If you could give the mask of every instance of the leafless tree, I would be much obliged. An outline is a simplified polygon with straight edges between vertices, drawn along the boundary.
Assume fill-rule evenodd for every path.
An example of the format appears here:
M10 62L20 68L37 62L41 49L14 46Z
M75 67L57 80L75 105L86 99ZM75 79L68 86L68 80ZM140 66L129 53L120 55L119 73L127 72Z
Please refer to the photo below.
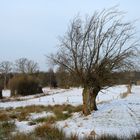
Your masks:
M37 62L35 62L32 60L28 60L26 65L27 71L27 73L37 73L35 72L39 71L39 67Z
M48 71L49 77L49 84L51 88L56 88L57 87L57 83L55 74L52 68L51 67Z
M59 66L57 70L56 71L56 76L58 84L59 87L63 88L67 88L69 83L69 73L66 71L64 66Z
M24 73L23 74L27 73L31 74L37 72L39 69L38 63L34 62L33 60L29 60L26 58L21 58L17 60L16 59L15 67L16 71L20 73Z
M26 62L28 61L27 58L21 58L17 60L16 60L15 64L15 68L17 72L22 73L26 73Z
M0 82L0 99L2 99L2 94L3 86L5 85L1 84L4 82ZM1 71L0 74L0 80L2 76L2 75Z
M114 84L112 79L114 78L114 72L121 71L134 68L134 63L137 52L138 44L137 40L135 38L135 29L132 22L128 22L124 21L123 16L124 18L124 13L120 11L115 7L109 9L105 9L100 12L96 11L91 17L87 17L84 21L79 16L74 18L69 27L68 30L64 36L60 38L60 43L58 52L49 56L50 60L54 63L61 66L62 65L70 72L75 75L79 78L84 87L83 94L83 112L86 116L93 110L97 110L96 102L96 98L100 90L106 86L110 86Z
M2 61L0 64L0 72L3 74L4 78L4 87L6 90L7 86L8 74L11 72L12 68L12 63L8 61Z
M79 79L72 74L68 71L67 72L67 68L66 70L64 66L59 66L56 70L56 74L55 72L56 76L58 87L64 88L68 88L72 86L80 86L80 82Z

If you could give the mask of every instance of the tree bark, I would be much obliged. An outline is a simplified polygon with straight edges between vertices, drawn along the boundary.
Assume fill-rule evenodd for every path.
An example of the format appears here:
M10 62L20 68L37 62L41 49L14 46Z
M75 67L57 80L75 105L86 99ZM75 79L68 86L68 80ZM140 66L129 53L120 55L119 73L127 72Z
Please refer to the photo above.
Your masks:
M97 108L96 101L97 94L98 96L99 89L95 88L84 88L83 91L83 114L86 116L90 114L91 112L91 111L95 110L96 112Z
M90 114L90 97L89 90L86 88L83 89L83 95L82 93L83 99L83 114L86 115L86 116Z
M2 99L2 91L0 89L0 99Z
M7 76L5 74L4 79L4 89L7 89Z
M127 85L127 93L132 93L131 88L132 90L132 84L128 84L130 85Z
M96 110L94 111L98 110L97 107L96 102L96 98L98 94L99 93L93 90L95 89L91 88L90 91L90 109L91 111Z
M2 88L0 86L0 99L2 99Z
M0 85L0 99L2 99L2 95L3 85Z

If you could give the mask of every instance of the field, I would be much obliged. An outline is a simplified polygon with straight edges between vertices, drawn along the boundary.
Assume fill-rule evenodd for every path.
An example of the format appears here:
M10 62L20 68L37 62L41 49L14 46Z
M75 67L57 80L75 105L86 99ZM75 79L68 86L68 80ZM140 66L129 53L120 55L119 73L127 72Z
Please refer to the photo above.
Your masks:
M5 99L0 102L0 139L23 139L27 136L29 140L40 139L67 139L71 139L75 140L80 139L94 139L99 138L103 136L109 136L116 137L119 139L130 139L140 132L140 86L132 86L132 93L128 95L126 85L117 86L111 87L101 91L97 97L98 111L94 112L88 116L83 116L81 111L82 109L82 88L58 89L54 89L44 88L44 93L32 96L18 97Z

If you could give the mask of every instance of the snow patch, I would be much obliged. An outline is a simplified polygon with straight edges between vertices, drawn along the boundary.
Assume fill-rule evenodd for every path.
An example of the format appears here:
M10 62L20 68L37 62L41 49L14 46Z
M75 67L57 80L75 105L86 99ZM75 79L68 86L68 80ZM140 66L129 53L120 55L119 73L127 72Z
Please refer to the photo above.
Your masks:
M11 91L9 90L2 90L2 96L5 97L10 97L11 95Z
M44 112L46 111L39 113L31 113L29 119L34 120L40 118L46 117L55 116L55 114L51 112Z
M22 122L16 121L15 123L17 128L17 132L18 131L22 133L29 133L33 131L36 127L38 125L31 125L27 124L30 122L26 121L20 121Z

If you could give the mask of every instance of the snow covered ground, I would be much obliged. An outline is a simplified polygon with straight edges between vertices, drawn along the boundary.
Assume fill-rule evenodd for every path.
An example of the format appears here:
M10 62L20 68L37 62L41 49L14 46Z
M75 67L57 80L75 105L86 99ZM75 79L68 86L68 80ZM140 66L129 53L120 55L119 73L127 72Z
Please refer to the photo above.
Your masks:
M83 116L81 112L77 113L74 113L72 117L64 121L60 121L56 123L56 126L63 129L68 135L72 133L76 133L80 137L92 135L98 136L102 134L108 134L120 136L124 136L128 137L133 134L140 131L140 86L133 86L132 90L132 94L128 94L125 98L121 98L124 96L122 96L127 90L126 86L124 85L120 85L122 86L115 86L101 91L97 97L98 108L99 110L95 112L88 116ZM82 88L72 88L68 90L57 89L56 92L50 90L51 95L46 95L39 97L34 98L34 96L27 96L23 98L26 100L20 101L0 102L0 108L6 108L13 107L13 108L22 106L37 105L46 105L65 104L78 105L82 104ZM36 126L37 125L31 126L29 126L27 121L20 122L16 121L17 129L22 132L28 132L33 130ZM44 112L36 114L34 113L30 115L30 119L36 119L42 117L48 116L53 114L45 112Z
M16 101L4 102L0 102L0 108L6 108L13 107L13 108L22 106L37 105L49 105L62 104L66 104L77 105L81 105L82 103L82 88L70 88L72 89L64 90L65 89L54 90L52 89L53 92L49 95L39 97L35 98L33 98L37 95L31 96L22 97L19 99L24 99L22 98L26 99L22 101ZM110 100L119 99L121 95L122 94L127 90L125 85L123 85L119 86L111 87L107 89L100 92L97 98L97 102L110 101Z
M99 110L86 117L84 116L80 113L75 113L72 118L70 118L67 120L59 122L57 122L57 126L61 127L59 128L64 128L64 130L68 135L75 132L81 137L87 135L91 135L95 134L95 136L98 136L104 134L116 135L120 137L127 137L131 136L137 132L140 132L140 87L135 86L132 90L132 94L129 94L126 98L122 99L113 100L102 104L98 104L98 108Z
M22 121L18 122L20 121L15 121L17 131L20 132L24 133L28 133L34 130L37 125L31 125L27 124L30 122L26 121Z
M29 121L20 121L16 120L15 123L17 128L16 128L18 132L24 133L28 133L34 130L37 126L41 125L43 124L39 124L29 125L29 122L30 121L36 120L37 119L46 117L55 116L54 113L50 112L44 112L46 111L39 113L30 113L29 120Z
M32 97L34 98L27 99L22 101L18 101L2 102L0 103L0 107L2 108L15 107L13 108L22 106L37 105L47 105L64 104L69 104L78 105L82 103L82 95L81 97L82 89L80 88L75 88L67 90L66 90L58 93L58 92L53 94L40 97L36 98Z

